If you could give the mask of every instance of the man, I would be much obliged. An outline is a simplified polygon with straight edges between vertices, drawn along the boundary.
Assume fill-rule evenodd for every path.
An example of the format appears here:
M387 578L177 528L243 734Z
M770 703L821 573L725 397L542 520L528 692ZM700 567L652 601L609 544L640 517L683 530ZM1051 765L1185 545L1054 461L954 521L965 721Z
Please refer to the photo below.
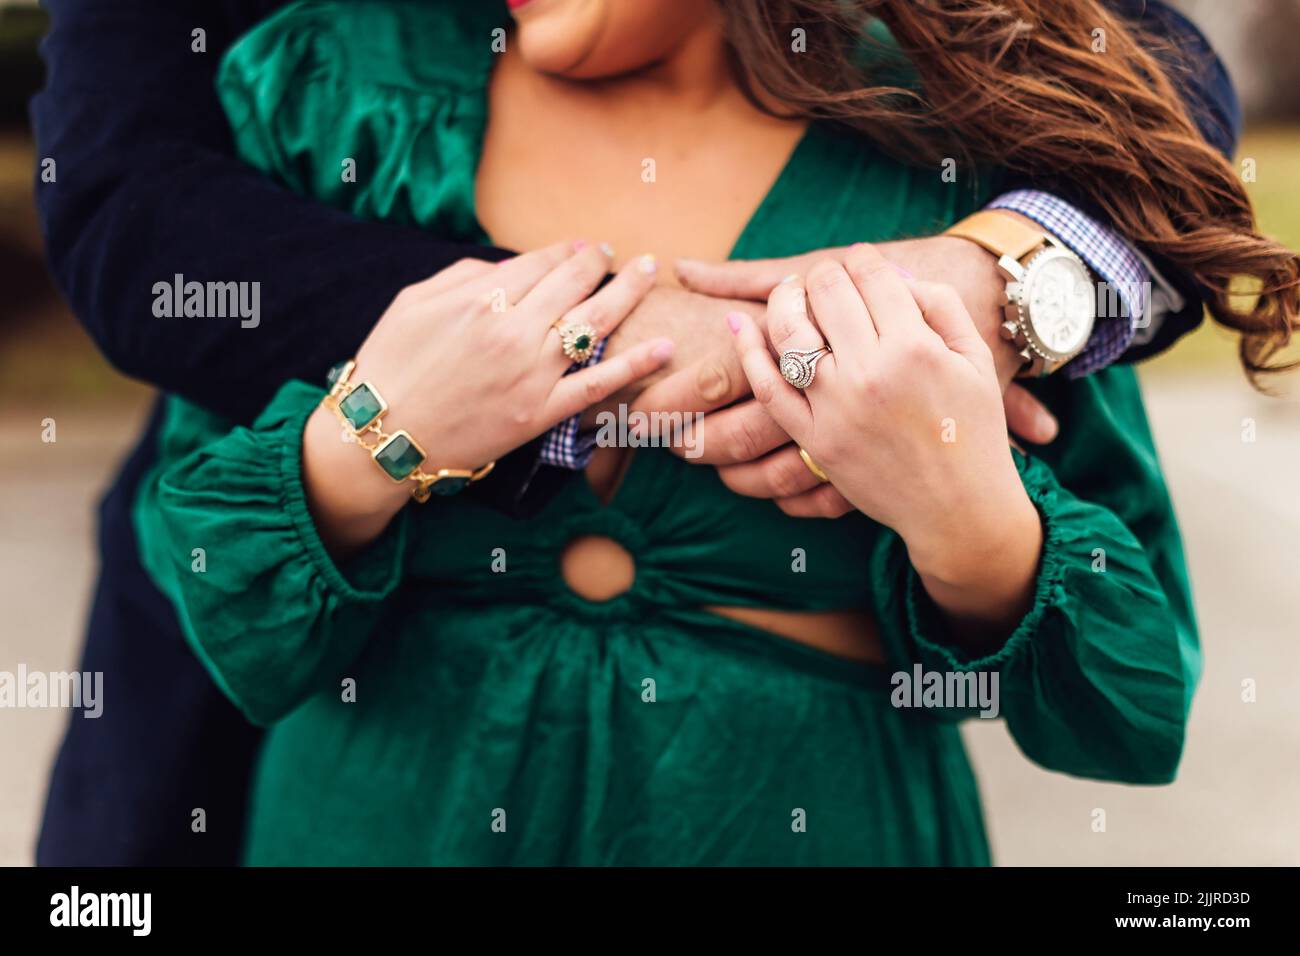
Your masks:
M320 380L331 364L353 352L397 291L466 256L500 259L505 251L461 246L403 226L364 222L291 194L237 159L212 83L219 59L236 37L285 3L280 0L47 0L54 27L43 49L50 80L32 106L40 157L56 160L57 178L36 188L51 267L74 309L106 356L122 370L238 422L250 422L284 379ZM99 721L72 721L53 773L37 861L57 865L231 864L237 862L248 783L259 735L225 700L187 648L173 611L140 568L130 517L132 493L153 455L158 412L101 507L100 544L103 560L82 667L104 673L114 701ZM1135 359L1167 345L1201 319L1196 289L1162 263L1149 264L1085 209L1069 205L1068 185L1044 183L1058 194L1018 190L994 203L1037 223L1076 249L1098 277L1129 290L1162 273L1173 284L1151 304L1128 295L1129 315L1104 317L1068 374L1086 373L1120 357ZM705 333L731 305L692 291L657 290L607 345L611 351L659 334L703 344L654 389L664 409L718 408L741 396L743 382L726 341L711 350ZM1230 83L1195 29L1160 3L1118 5L1199 55L1201 68L1186 76L1184 92L1207 138L1226 153L1232 149L1240 119ZM942 278L958 286L972 311L993 330L1002 287L992 255L964 239L937 238L887 245L891 259L923 278ZM524 514L543 502L565 469L582 468L587 453L576 421L507 458L486 488L502 509ZM180 274L188 281L239 282L264 277L256 332L235 321L169 321L152 315L153 287ZM687 284L720 295L750 298L790 268L786 263L686 266ZM1022 392L1013 392L1009 409L1014 429L1029 440L1050 440L1052 429ZM748 425L709 436L716 463L745 461L769 449L747 446ZM797 511L801 497L773 470L770 493ZM201 808L206 826L200 833L191 824Z

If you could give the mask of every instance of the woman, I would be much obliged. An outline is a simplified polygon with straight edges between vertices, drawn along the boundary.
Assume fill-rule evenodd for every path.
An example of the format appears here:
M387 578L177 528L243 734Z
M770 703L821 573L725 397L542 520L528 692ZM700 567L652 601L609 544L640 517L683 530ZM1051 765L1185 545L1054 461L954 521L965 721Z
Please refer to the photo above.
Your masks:
M497 12L423 3L302 2L266 22L231 51L220 85L242 153L268 172L348 210L539 251L498 266L463 264L403 293L332 387L289 382L252 429L235 429L176 402L159 468L137 505L147 565L176 601L196 649L224 689L255 720L272 725L255 793L248 859L256 863L987 863L975 784L954 724L970 707L895 707L889 673L978 671L998 677L1000 711L1028 757L1059 771L1149 784L1173 778L1199 660L1178 534L1131 371L1116 368L1081 381L1048 380L1041 391L1065 427L1055 447L1034 459L1008 450L993 364L960 305L936 287L906 283L866 247L781 285L771 295L775 349L829 347L803 397L778 381L753 323L730 315L757 396L860 512L833 522L799 522L657 449L611 453L589 483L576 477L537 519L514 522L463 497L428 496L490 477L490 461L665 357L661 342L623 364L563 372L617 322L655 274L655 259L631 254L608 287L586 301L613 250L759 258L924 232L976 208L1001 164L1048 160L1054 132L1090 107L1049 84L1023 91L1037 102L1020 155L963 108L972 70L1006 82L989 49L1021 51L1008 21L904 3L825 4L803 4L804 18L765 19L778 4L535 1L515 8L519 28L495 59ZM1242 271L1267 280L1253 312L1216 298L1218 316L1250 330L1248 359L1261 364L1295 318L1295 261L1254 236L1245 202L1209 151L1167 150L1188 120L1138 79L1130 37L1092 2L1059 5L1035 39L1083 91L1098 88L1052 39L1087 21L1111 29L1109 79L1143 109L1111 120L1106 146L1130 151L1112 163L1162 160L1170 176L1137 182L1117 212L1145 211L1138 237L1208 280ZM893 160L844 123L930 149L941 129L959 134L989 169L954 188L930 170ZM912 55L932 112L918 119L905 94L845 72L872 65L906 82L896 48L840 49L876 12ZM618 593L593 595L582 575L591 554L628 572ZM801 22L828 60L791 60L784 39ZM1083 186L1100 194L1106 171L1077 157ZM1188 210L1205 214L1190 241L1172 228ZM613 246L552 244L559 234L590 235ZM374 174L350 181L348 161ZM1211 184L1187 196L1188 176Z

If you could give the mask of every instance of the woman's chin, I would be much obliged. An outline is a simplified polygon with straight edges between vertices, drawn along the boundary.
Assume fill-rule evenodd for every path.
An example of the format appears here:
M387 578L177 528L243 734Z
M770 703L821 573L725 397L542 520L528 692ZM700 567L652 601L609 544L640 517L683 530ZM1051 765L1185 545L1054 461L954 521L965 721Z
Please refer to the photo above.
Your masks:
M523 60L536 70L550 74L583 78L589 75L583 68L601 44L601 39L608 22L607 0L531 0L511 10L517 23L514 40L517 44Z
M551 28L544 24L537 24L538 29L521 30L516 39L521 59L533 69L547 74L578 79L589 78L599 74L590 72L590 59L595 37L590 38L593 42L582 42L582 34L571 31L567 26Z

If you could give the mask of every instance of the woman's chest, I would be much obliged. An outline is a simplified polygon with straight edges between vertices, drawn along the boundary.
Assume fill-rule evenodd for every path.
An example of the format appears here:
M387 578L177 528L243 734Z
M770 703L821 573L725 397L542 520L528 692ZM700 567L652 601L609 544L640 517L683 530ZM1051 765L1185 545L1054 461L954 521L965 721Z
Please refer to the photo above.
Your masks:
M746 107L671 112L601 104L588 93L558 94L546 83L540 89L502 63L491 84L489 118L476 175L476 217L494 243L508 248L531 249L565 238L585 238L613 245L617 263L649 251L664 261L683 256L724 260L778 177L802 135L804 124L774 120Z

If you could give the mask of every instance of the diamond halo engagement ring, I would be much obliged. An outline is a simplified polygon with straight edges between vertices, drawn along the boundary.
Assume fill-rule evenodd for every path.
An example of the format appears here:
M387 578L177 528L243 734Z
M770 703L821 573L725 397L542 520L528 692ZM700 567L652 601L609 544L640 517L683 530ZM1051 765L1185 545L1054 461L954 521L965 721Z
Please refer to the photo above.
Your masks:
M811 385L815 378L817 362L824 356L831 353L829 346L813 350L788 350L782 353L779 360L779 369L782 376L790 385L800 389L805 389Z

